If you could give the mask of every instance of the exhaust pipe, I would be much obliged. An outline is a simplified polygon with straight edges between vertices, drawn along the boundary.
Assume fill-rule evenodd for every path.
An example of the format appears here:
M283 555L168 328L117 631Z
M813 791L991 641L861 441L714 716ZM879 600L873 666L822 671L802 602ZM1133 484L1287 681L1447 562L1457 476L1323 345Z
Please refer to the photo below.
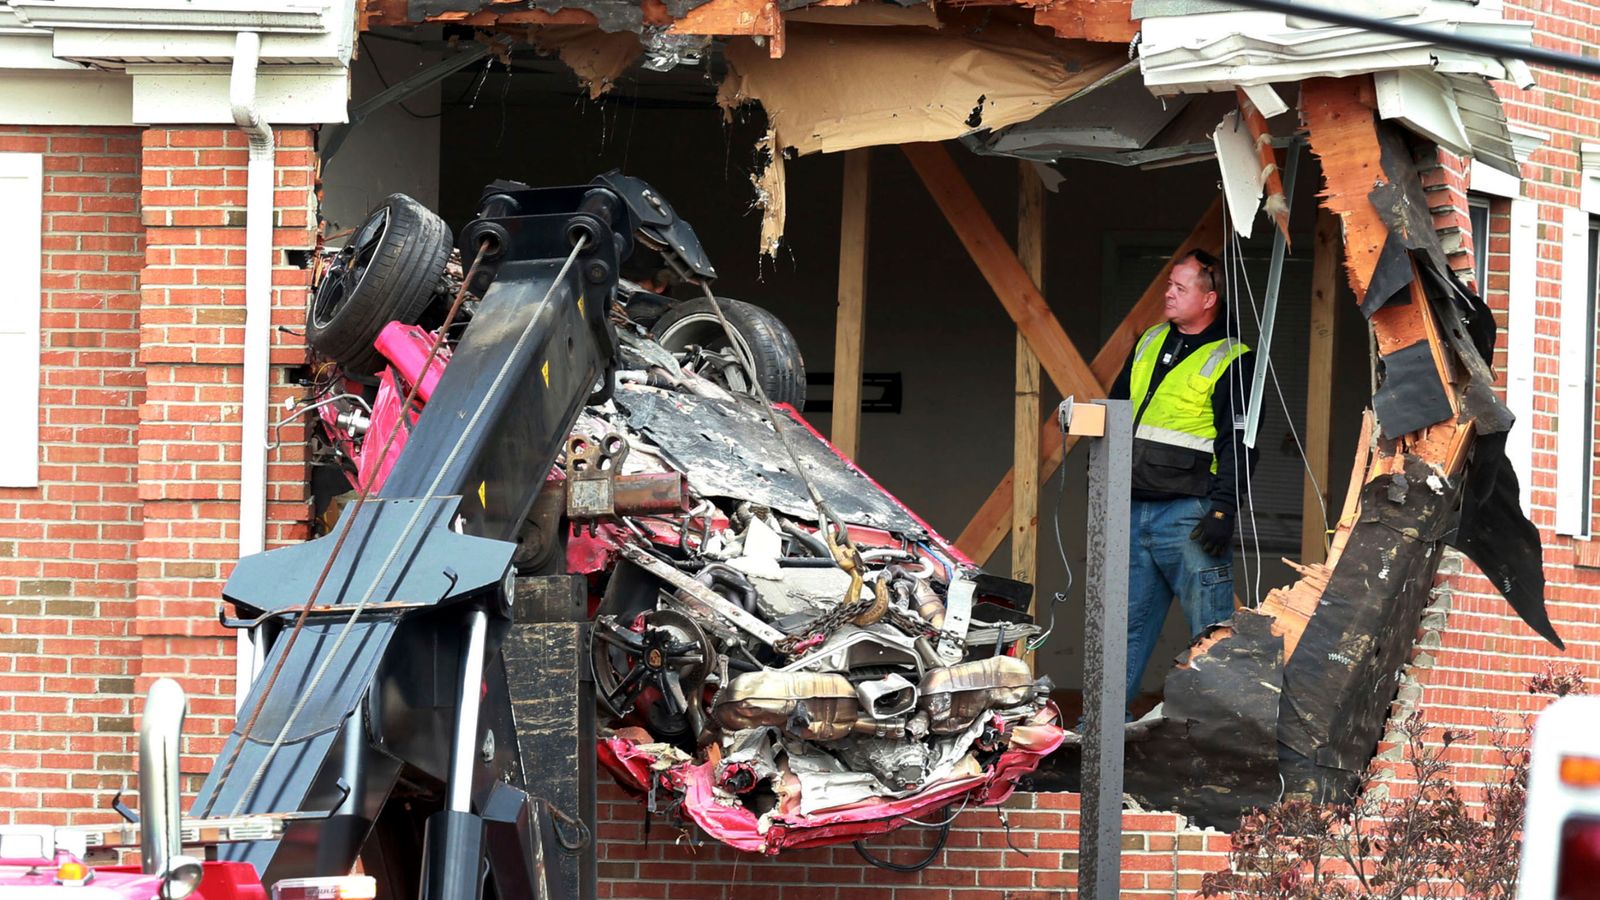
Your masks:
M164 874L172 862L181 852L179 752L182 727L187 711L186 695L180 685L171 678L160 678L152 685L147 695L140 728L140 805L141 865L144 874Z

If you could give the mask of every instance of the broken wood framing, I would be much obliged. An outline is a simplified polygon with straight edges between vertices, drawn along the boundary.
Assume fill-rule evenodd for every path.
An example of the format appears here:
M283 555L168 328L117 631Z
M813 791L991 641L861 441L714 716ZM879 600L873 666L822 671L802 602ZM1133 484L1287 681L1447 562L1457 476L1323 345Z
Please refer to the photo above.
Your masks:
M1116 377L1139 335L1161 320L1166 283L1175 262L1194 249L1203 249L1215 254L1220 252L1223 238L1222 200L1220 196L1204 214L1193 230L1149 285L1096 355L1091 365L1100 393L1094 396L1078 395L1077 400L1102 398ZM961 550L980 563L987 560L1005 537L1010 523L1016 472L1015 468L1005 474L955 542ZM1041 457L1038 480L1045 483L1053 475L1076 440L1070 436L1064 441L1053 415L1045 418L1040 430Z
M1013 471L1023 473L1014 482L1011 523L1012 577L1031 585L1037 584L1037 567L1040 440L1035 424L1040 419L1040 363L1020 330L1016 338ZM1019 184L1017 249L1019 258L1037 288L1042 291L1044 270L1044 185L1030 162L1020 161L1018 165ZM1029 614L1036 617L1039 594L1035 591L1030 601ZM1027 653L1026 659L1032 666L1033 654Z
M1236 90L1241 117L1250 133L1261 168L1261 176L1264 192L1264 211L1275 223L1287 244L1291 243L1289 229L1289 202L1280 172L1277 152L1273 146L1271 133L1265 117L1248 94L1242 88Z
M1039 360L1058 390L1065 396L1075 396L1081 399L1102 399L1105 389L1053 314L1026 269L1013 252L944 147L933 143L914 143L901 146L952 228Z
M865 279L868 239L870 149L863 148L845 153L842 193L833 396L830 440L846 457L856 458L859 448L862 372L863 368Z
M418 22L411 20L411 0L361 0L358 11L361 32L377 26L403 26L435 21L487 28L558 25L588 25L610 32L625 30L640 33L646 28L663 28L672 35L749 36L764 40L771 59L783 58L786 49L785 16L776 0L676 0L670 4L661 0L641 0L635 9L620 12L595 3L599 15L583 0L572 0L565 4L520 0L460 0L453 4L434 4L435 11L423 14ZM1056 38L1126 45L1138 34L1138 22L1132 18L1133 0L971 0L961 6L1013 6L1032 11L1035 25L1052 30ZM818 7L841 13L824 19L842 24L900 24L869 4L846 0L823 0L817 4L792 11L791 17L802 21ZM939 20L930 9L925 17L929 27L939 27Z
M1332 426L1332 398L1336 320L1334 307L1341 247L1338 221L1326 209L1318 209L1315 229L1310 318L1305 436L1307 471L1303 492L1301 563L1307 565L1322 563L1327 557L1329 524L1324 516L1330 501L1329 476L1329 448Z

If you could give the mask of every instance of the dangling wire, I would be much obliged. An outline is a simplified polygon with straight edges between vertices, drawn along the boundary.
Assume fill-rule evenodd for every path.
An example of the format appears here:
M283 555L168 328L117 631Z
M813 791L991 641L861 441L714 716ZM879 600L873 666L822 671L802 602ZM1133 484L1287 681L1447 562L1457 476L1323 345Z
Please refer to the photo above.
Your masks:
M1235 445L1235 475L1236 485L1242 480L1243 493L1249 508L1249 538L1244 555L1247 560L1252 551L1255 557L1254 567L1245 566L1245 580L1250 586L1250 607L1257 608L1261 599L1261 577L1263 568L1260 537L1253 492L1253 479L1249 470L1250 447L1244 447L1242 457L1239 451L1239 429L1233 429ZM1242 284L1254 307L1254 298L1245 264L1242 242L1236 231L1230 231L1229 243L1234 258L1235 288ZM1244 410L1247 417L1254 411L1248 408L1245 382L1239 369L1232 371L1232 383L1236 387L1235 410ZM1233 302L1235 332L1242 337L1242 311L1239 303ZM1256 313L1257 334L1260 330L1260 318ZM1241 528L1241 544L1247 543Z
M1248 470L1248 447L1242 447L1240 431L1231 421L1228 425L1229 438L1234 456L1233 481L1237 529L1241 547L1239 562L1246 585L1253 584L1250 561L1250 539L1254 529L1254 510ZM1242 262L1240 249L1227 207L1224 203L1224 239L1222 248L1225 285L1232 335L1241 340L1243 335L1241 312L1234 296L1241 277ZM1248 416L1243 380L1234 364L1224 374L1236 416L1242 411ZM1249 533L1243 526L1243 514L1248 504L1251 526ZM1253 587L1249 605L1253 608L1258 604ZM1259 568L1259 541L1255 541L1257 562Z
M1258 364L1266 365L1287 424L1290 433L1302 463L1302 468L1312 485L1318 501L1325 535L1331 524L1322 486L1310 466L1308 456L1296 426L1271 357L1266 358L1258 360ZM1259 329L1261 312L1250 282L1246 279L1243 284Z
M1035 652L1044 646L1053 632L1056 618L1057 607L1064 602L1074 583L1073 571L1065 549L1061 531L1061 509L1064 496L1067 468L1064 460L1058 468L1059 477L1058 489L1053 508L1052 519L1055 541L1065 572L1065 585L1062 590L1055 592L1051 602L1048 623L1045 630L1038 636L1025 642L1025 647L1028 652ZM1064 443L1066 435L1066 425L1059 422L1058 416L1058 423L1061 427Z

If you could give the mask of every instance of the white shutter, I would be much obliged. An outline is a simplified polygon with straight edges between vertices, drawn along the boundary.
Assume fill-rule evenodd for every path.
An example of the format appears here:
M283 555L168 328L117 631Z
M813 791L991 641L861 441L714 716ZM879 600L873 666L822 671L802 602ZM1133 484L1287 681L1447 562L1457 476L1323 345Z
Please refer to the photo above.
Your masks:
M38 485L39 383L41 289L42 155L35 153L0 153L0 240L0 422L6 437L0 441L0 487L32 487Z
M1590 347L1596 336L1588 330L1590 304L1594 302L1593 289L1588 277L1588 214L1578 208L1563 208L1562 281L1559 346L1559 378L1557 408L1556 532L1560 534L1586 536L1589 530L1591 451L1593 443L1591 417L1593 373L1589 371Z
M1506 328L1507 406L1517 419L1508 437L1506 452L1518 479L1523 512L1531 516L1533 481L1535 342L1536 338L1538 204L1533 200L1515 199L1510 205L1509 297ZM1480 245L1487 248L1488 242L1486 237Z

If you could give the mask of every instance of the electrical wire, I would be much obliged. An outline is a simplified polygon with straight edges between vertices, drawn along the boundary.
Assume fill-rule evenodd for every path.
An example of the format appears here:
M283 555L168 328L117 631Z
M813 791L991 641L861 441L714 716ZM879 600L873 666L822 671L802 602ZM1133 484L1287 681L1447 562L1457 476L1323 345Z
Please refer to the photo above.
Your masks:
M853 841L852 846L864 861L878 868L899 873L914 873L922 871L931 865L943 851L948 839L950 825L948 822L939 828L937 839L925 858L915 863L903 864L873 856L866 848L864 842L860 840Z
M1254 492L1254 481L1249 470L1249 456L1252 448L1244 446L1241 459L1239 429L1233 428L1231 432L1235 453L1235 470L1236 496L1241 485L1249 512L1249 531L1248 540L1241 529L1242 562L1245 581L1250 591L1249 607L1256 608L1261 600L1261 577L1263 568L1259 527L1257 519ZM1242 335L1242 309L1232 292L1241 283L1254 302L1245 265L1242 243L1236 230L1230 230L1225 252L1231 251L1233 261L1232 270L1235 280L1230 289L1230 297L1236 335ZM1244 409L1247 416L1251 413L1245 382L1239 370L1233 370L1231 382L1235 390L1235 409ZM1252 551L1254 555L1254 567L1249 562ZM1257 315L1257 326L1259 334L1259 315Z
M372 71L386 90L393 86L384 75L378 65L375 56L371 55L366 43L365 35L358 40L361 51L367 53ZM407 107L403 100L396 100L395 105L412 118L423 120L433 119L442 116L444 109L442 104L439 111L429 114L420 114Z
M1295 425L1275 367L1269 355L1263 360L1266 364L1282 409L1286 423L1299 453L1304 471L1310 480L1317 495L1325 531L1329 524L1329 514L1323 497L1322 486L1310 466L1308 457ZM1246 279L1245 288L1259 327L1260 323L1260 311L1255 299L1252 286Z
M1054 593L1050 606L1050 612L1047 626L1041 634L1025 642L1025 649L1030 652L1035 652L1044 646L1053 633L1058 605L1065 601L1074 584L1074 574L1067 554L1061 532L1061 513L1066 483L1066 467L1064 463L1058 467L1058 491L1054 502L1052 521L1056 546L1065 571L1065 584L1063 589ZM1065 442L1066 425L1059 422Z
M1252 580L1250 560L1250 538L1254 536L1257 567L1260 561L1259 540L1255 532L1254 501L1249 468L1249 448L1241 448L1240 428L1232 427L1237 423L1228 423L1228 432L1234 455L1233 480L1236 519L1241 549L1239 564L1246 585L1258 584L1258 580ZM1224 234L1236 238L1232 240L1225 238L1222 247L1225 293L1234 338L1242 337L1242 318L1238 304L1234 299L1243 264L1235 230L1226 204L1223 204ZM1230 365L1225 375L1236 415L1242 410L1248 414L1244 383L1236 366ZM1249 511L1251 530L1249 538L1242 525L1245 508ZM1253 586L1250 607L1255 608L1257 591Z
M1284 414L1286 423L1299 455L1303 470L1310 481L1316 494L1320 509L1324 532L1330 527L1329 514L1323 495L1323 488L1309 464L1309 458L1295 424L1280 381L1271 357L1267 355L1257 364L1265 364L1280 403L1280 408ZM1253 287L1246 278L1243 283L1259 330L1261 321L1261 310L1253 292Z

